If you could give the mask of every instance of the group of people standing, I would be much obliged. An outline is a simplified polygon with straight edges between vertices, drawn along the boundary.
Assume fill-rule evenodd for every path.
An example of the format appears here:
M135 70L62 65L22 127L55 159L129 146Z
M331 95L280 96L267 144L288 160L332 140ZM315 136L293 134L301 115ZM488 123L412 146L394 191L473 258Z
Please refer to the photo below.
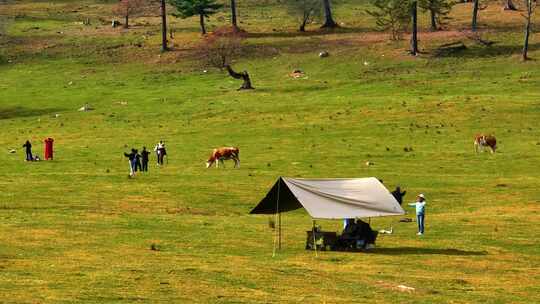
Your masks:
M146 172L148 171L149 156L151 153L144 146L141 152L134 148L132 148L130 153L124 153L124 156L128 158L130 171L129 177L133 177L137 171ZM157 161L157 165L160 166L164 164L164 157L167 155L164 141L160 141L155 147L154 150L156 154Z

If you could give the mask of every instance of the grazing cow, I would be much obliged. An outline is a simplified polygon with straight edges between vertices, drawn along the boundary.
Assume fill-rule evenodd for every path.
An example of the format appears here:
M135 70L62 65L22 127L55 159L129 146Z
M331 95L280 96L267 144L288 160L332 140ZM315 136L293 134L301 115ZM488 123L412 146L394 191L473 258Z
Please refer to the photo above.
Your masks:
M211 155L206 164L207 169L215 163L216 165L216 169L217 167L218 169L220 161L224 166L224 160L230 160L230 159L234 160L235 164L235 168L240 167L239 150L237 147L222 147L214 149Z
M487 147L490 149L491 153L495 153L496 147L497 142L495 136L491 135L477 134L474 141L475 152L478 153L479 150L482 151Z

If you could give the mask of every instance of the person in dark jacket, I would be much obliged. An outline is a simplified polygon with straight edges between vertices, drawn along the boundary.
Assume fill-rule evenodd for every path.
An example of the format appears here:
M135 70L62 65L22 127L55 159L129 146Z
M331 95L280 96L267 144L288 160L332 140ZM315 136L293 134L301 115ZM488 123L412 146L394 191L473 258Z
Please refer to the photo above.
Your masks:
M130 172L129 176L132 177L134 176L136 169L136 158L137 152L136 150L132 148L131 151L131 153L124 153L125 157L127 157L129 161L130 168Z
M401 206L403 202L403 198L406 194L406 191L401 192L401 189L399 185L398 185L394 191L392 192L391 193Z
M141 155L139 154L137 149L135 149L135 172L140 171L142 171L141 159Z
M374 231L369 224L359 219L357 219L356 224L356 234L358 238L358 239L363 241L363 249L367 249L371 246L369 245L374 245L377 237L378 232Z
M146 172L148 171L148 165L150 152L146 150L146 146L145 148L144 146L141 152L141 156L142 166L141 171Z
M338 246L346 250L349 249L368 249L373 247L375 243L377 236L378 232L372 230L371 226L367 223L359 219L354 220L348 221L347 226L346 226L338 240Z
M357 226L354 219L348 219L345 227L343 231L338 240L339 247L346 249L353 248L354 248L357 238L356 232L358 227Z
M23 147L25 148L26 156L26 161L33 161L33 157L31 149L32 146L29 140L27 140L25 144L21 147Z

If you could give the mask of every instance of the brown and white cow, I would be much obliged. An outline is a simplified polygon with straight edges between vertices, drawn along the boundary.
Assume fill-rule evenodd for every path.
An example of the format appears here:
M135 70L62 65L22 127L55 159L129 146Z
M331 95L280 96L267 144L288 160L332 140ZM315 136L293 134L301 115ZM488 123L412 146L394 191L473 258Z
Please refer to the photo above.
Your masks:
M224 160L234 160L235 164L235 168L240 167L239 150L237 147L222 147L214 149L211 155L206 164L207 169L215 163L217 168L219 167L219 163L223 164L224 166Z
M477 153L480 151L478 150L483 151L486 147L490 149L491 153L494 153L497 147L496 145L497 143L495 136L491 135L477 134L475 137L474 142L475 152Z

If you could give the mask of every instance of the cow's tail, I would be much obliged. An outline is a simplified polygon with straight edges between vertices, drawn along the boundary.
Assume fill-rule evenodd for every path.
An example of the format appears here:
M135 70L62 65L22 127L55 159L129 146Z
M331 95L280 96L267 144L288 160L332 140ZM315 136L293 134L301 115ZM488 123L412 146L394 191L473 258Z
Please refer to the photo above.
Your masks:
M239 168L240 166L239 150L239 148L237 147L235 147L235 153L236 157L235 162L235 167Z

